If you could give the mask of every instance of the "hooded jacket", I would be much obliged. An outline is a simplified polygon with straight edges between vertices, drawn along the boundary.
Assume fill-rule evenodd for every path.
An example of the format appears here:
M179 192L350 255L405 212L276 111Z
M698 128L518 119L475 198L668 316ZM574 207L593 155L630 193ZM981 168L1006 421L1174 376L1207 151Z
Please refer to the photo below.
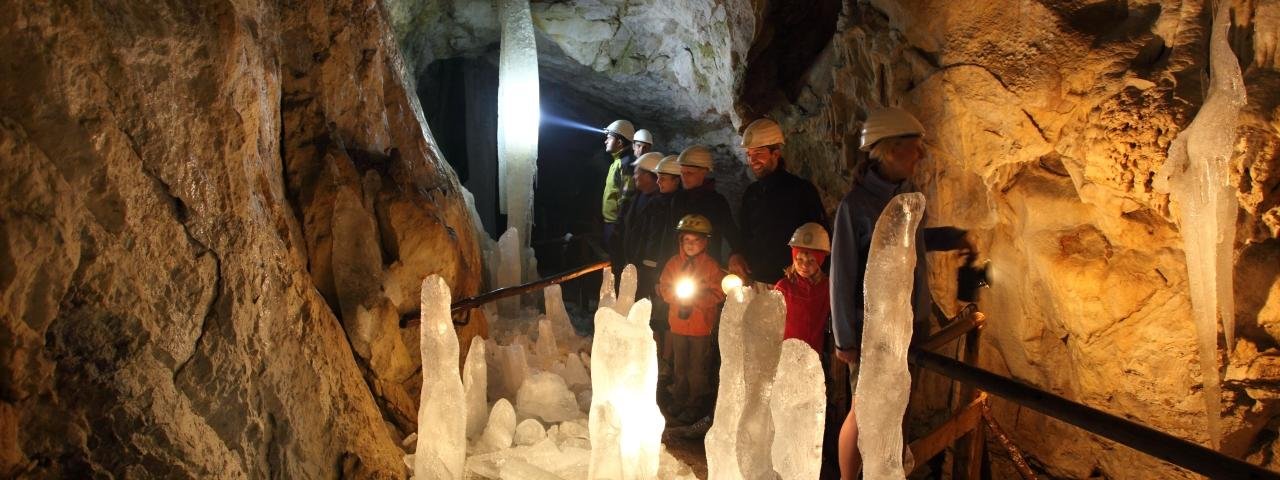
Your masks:
M629 173L631 166L635 159L629 148L624 148L618 152L611 155L612 161L606 175L602 201L602 216L605 223L613 224L618 221L623 195L633 188L633 179Z
M884 179L872 168L868 168L840 203L834 219L830 272L830 292L832 328L836 348L846 350L860 348L864 310L863 285L872 235L876 221L894 195L914 191L914 186L908 181L892 183ZM957 248L965 232L951 227L917 228L916 248L917 256L911 301L914 317L914 337L927 333L927 322L932 300L927 281L928 272L925 251Z
M787 268L784 277L776 282L774 288L782 293L786 306L786 317L784 331L784 339L795 338L805 341L816 351L820 353L824 351L824 338L830 310L830 288L827 276L819 270L814 279L805 278L795 273L792 268Z

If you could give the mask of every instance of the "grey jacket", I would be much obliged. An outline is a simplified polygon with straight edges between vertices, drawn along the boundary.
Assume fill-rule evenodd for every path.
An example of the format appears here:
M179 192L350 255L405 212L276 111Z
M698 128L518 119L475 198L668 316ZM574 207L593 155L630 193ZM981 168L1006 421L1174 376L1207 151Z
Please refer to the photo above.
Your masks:
M895 195L915 190L908 180L895 184L880 177L873 168L869 168L838 206L833 224L830 274L832 330L836 347L842 350L860 348L864 310L863 283L874 226L884 208ZM965 231L950 227L917 229L917 259L912 299L916 337L927 332L927 323L932 298L928 288L928 269L925 257L926 250L945 250L958 248Z

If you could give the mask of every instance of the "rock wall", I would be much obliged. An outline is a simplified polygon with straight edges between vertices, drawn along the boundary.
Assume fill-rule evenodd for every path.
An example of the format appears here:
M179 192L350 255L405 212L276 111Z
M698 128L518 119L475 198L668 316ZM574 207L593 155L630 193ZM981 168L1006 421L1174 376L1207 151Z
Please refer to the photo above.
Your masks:
M870 0L844 4L833 39L789 102L770 111L789 134L784 153L792 170L815 181L831 209L848 190L853 167L863 160L856 135L869 108L886 104L904 106L923 120L930 157L915 178L929 199L930 225L956 225L976 232L982 252L992 260L993 288L985 291L979 305L991 316L982 347L982 367L1194 441L1208 443L1180 230L1185 228L1176 206L1151 185L1172 139L1193 117L1203 100L1210 12L1206 2L954 2ZM1237 2L1232 43L1244 70L1249 102L1240 128L1234 166L1241 206L1235 272L1238 340L1225 366L1225 452L1277 469L1278 378L1280 305L1280 189L1280 118L1275 51L1277 22L1275 2ZM1189 478L1191 474L1036 413L998 400L997 417L1038 467L1054 477ZM948 391L939 378L926 374L916 398L916 423L935 421ZM931 253L935 298L954 299L956 257Z
M0 27L0 199L0 477L403 477L398 440L416 410L416 335L402 336L395 322L416 309L418 280L439 272L457 294L475 294L481 281L476 241L457 180L435 151L404 73L384 10L378 2L116 2L111 5L4 2L10 20Z

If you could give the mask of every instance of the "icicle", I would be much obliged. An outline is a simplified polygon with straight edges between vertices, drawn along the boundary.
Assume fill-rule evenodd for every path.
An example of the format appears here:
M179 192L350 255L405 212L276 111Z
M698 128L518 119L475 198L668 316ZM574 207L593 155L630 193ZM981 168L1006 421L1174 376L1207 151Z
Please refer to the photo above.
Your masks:
M1200 356L1205 407L1212 446L1216 449L1220 443L1221 394L1218 361L1218 323L1220 317L1229 353L1234 343L1234 311L1232 279L1234 256L1235 222L1238 206L1230 171L1239 111L1247 103L1239 64L1229 46L1230 2L1218 2L1214 16L1210 42L1210 80L1205 102L1189 126L1174 139L1165 164L1158 173L1155 186L1158 191L1168 192L1181 211L1181 227Z
M502 24L499 60L498 109L498 139L500 202L503 212L508 215L508 225L519 230L521 247L528 247L532 221L533 184L536 173L536 162L540 117L538 63L534 30L528 0L500 0L498 7Z

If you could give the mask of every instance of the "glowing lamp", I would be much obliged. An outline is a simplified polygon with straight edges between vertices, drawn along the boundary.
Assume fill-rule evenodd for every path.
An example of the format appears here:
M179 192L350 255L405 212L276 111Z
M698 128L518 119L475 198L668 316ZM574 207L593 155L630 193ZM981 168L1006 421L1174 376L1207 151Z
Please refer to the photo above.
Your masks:
M692 298L696 292L696 285L692 278L683 278L678 280L675 286L675 293L677 297L682 300L688 300Z
M722 290L727 294L728 294L743 286L744 284L743 280L738 276L734 274L730 274L723 277L721 284Z

